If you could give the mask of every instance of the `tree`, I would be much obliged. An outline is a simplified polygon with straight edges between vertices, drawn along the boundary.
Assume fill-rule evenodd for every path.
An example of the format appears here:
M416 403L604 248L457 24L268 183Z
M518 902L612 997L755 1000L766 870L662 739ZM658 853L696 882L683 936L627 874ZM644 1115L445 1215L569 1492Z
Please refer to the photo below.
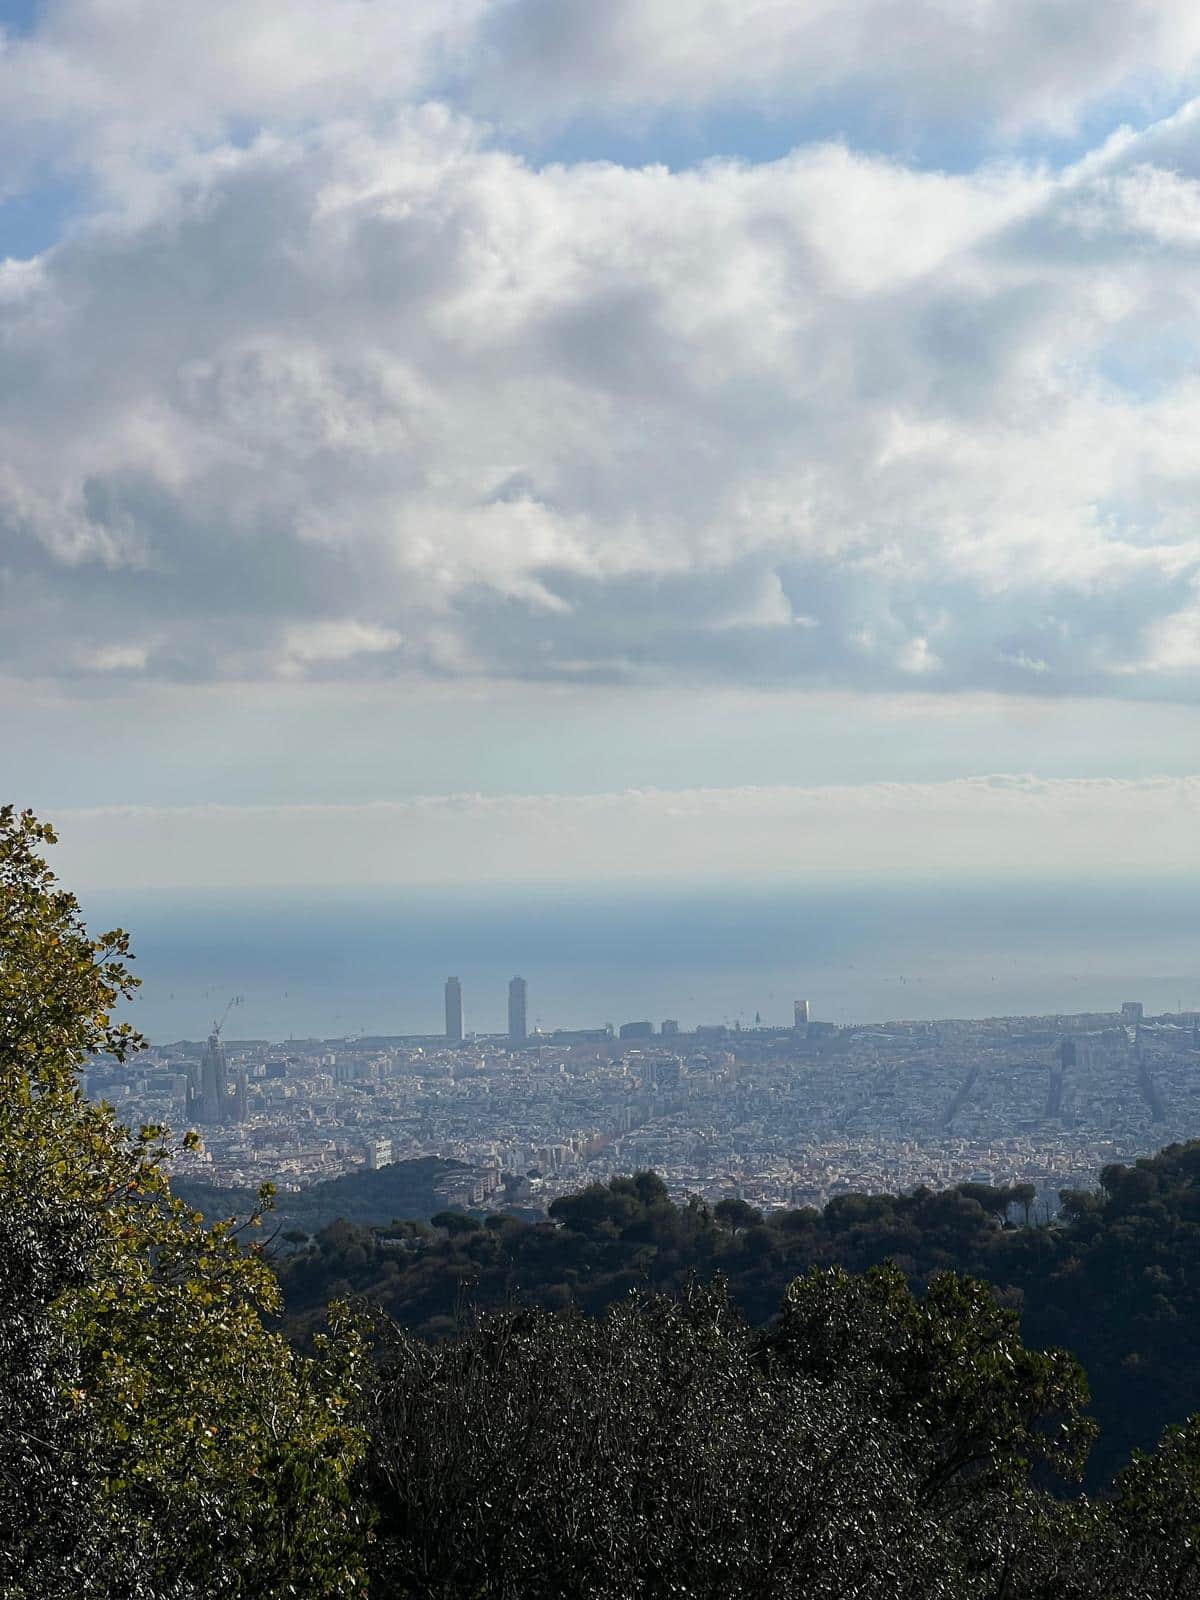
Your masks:
M730 1196L718 1201L713 1210L713 1216L718 1223L734 1233L763 1222L762 1212L740 1197Z
M1008 1489L1024 1481L1035 1463L1050 1466L1065 1478L1078 1478L1095 1436L1095 1424L1084 1415L1089 1393L1082 1368L1064 1351L1035 1352L1022 1345L1017 1315L999 1306L985 1285L949 1272L936 1275L919 1301L896 1266L886 1265L854 1278L839 1268L812 1271L789 1285L778 1320L763 1343L767 1358L796 1373L853 1384L885 1419L916 1421L923 1446L923 1493L941 1511L992 1488Z
M435 1214L431 1219L432 1226L443 1230L453 1237L472 1234L480 1231L482 1225L478 1218L464 1212L445 1210Z
M483 1600L755 1600L764 1595L789 1600L961 1600L974 1594L947 1531L917 1502L903 1431L871 1415L848 1391L757 1363L754 1338L718 1286L673 1298L631 1296L599 1318L530 1309L492 1313L435 1347L394 1327L381 1334L384 1357L367 1413L371 1420L370 1484L378 1515L370 1593L378 1600Z
M41 852L56 841L51 828L7 805L0 810L0 1587L6 1600L50 1600L59 1596L112 1597L331 1596L348 1594L360 1578L362 1530L350 1489L362 1442L348 1415L360 1351L349 1327L319 1362L295 1356L262 1319L279 1310L278 1291L265 1261L230 1220L208 1228L171 1191L162 1165L170 1149L160 1128L130 1133L79 1091L78 1068L89 1053L106 1049L122 1059L142 1043L113 1013L134 988L123 931L88 936L75 898L59 887Z
M1056 1571L1062 1509L1034 1484L1033 1467L1049 1467L1068 1479L1081 1475L1096 1427L1083 1413L1089 1395L1082 1368L1064 1351L1038 1352L1023 1346L1015 1314L999 1306L983 1284L947 1272L933 1277L923 1302L912 1295L901 1272L890 1264L854 1278L840 1269L814 1270L788 1287L778 1321L764 1339L763 1358L795 1374L847 1386L869 1412L904 1432L916 1503L959 1539L981 1593L1003 1597L1040 1592L1029 1576L1039 1568ZM1046 1595L1066 1593L1051 1584Z
M1124 1569L1129 1593L1155 1594L1193 1600L1200 1595L1200 1416L1193 1416L1183 1425L1166 1429L1154 1453L1138 1452L1116 1479L1112 1519L1119 1532L1115 1545Z
M1031 1209L1037 1198L1037 1189L1035 1184L1022 1182L1013 1186L1010 1191L1013 1203L1018 1204L1022 1207L1024 1226L1029 1227L1031 1223Z

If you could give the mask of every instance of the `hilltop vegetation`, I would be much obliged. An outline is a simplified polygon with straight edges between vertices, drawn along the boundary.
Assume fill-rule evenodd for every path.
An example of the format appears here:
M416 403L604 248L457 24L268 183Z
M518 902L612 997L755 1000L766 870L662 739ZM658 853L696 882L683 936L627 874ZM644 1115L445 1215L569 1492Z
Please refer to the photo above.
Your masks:
M330 1297L362 1295L404 1326L434 1338L450 1331L464 1301L487 1309L517 1300L551 1310L575 1306L594 1315L638 1288L680 1294L691 1280L723 1275L733 1302L752 1324L772 1318L790 1281L814 1266L862 1272L892 1260L915 1287L950 1269L988 1280L1001 1303L1019 1312L1024 1335L1034 1346L1064 1345L1080 1358L1089 1375L1102 1431L1090 1474L1094 1482L1110 1474L1135 1446L1150 1447L1166 1425L1200 1408L1200 1142L1127 1166L1104 1168L1098 1191L1067 1194L1056 1226L1027 1226L1030 1193L969 1184L941 1192L839 1197L825 1207L761 1215L742 1200L674 1205L660 1179L648 1172L590 1187L554 1202L548 1222L533 1223L506 1216L442 1216L440 1229L414 1220L368 1227L337 1221L276 1263L292 1326L301 1335L318 1326Z
M1030 1488L1030 1464L1039 1460L1072 1474L1086 1450L1089 1429L1079 1412L1087 1390L1077 1366L1063 1354L1036 1355L1022 1348L1012 1319L977 1286L943 1276L919 1306L892 1269L863 1279L817 1273L791 1285L771 1335L756 1334L736 1316L721 1289L622 1301L600 1318L553 1312L500 1312L439 1346L392 1330L375 1390L369 1480L378 1518L377 1593L382 1596L445 1595L550 1600L554 1597L779 1596L781 1600L971 1600L1020 1579L1022 1595L1040 1595L1046 1553L1037 1518L1054 1516L1054 1502Z
M428 1218L442 1206L435 1188L439 1180L464 1167L461 1162L435 1157L424 1157L385 1166L375 1171L354 1171L312 1185L299 1192L276 1195L272 1219L279 1230L302 1229L310 1233L338 1220L371 1223L383 1216L401 1216L419 1219ZM248 1213L258 1201L254 1190L223 1188L190 1179L174 1180L173 1192L211 1221Z

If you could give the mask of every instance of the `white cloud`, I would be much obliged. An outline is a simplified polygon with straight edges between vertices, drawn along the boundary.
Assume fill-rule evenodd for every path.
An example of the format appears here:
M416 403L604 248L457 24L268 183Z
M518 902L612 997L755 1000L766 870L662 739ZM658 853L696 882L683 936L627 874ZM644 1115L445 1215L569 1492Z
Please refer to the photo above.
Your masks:
M1146 671L1170 674L1178 673L1191 674L1200 669L1200 604L1194 603L1175 612L1153 625L1147 630L1145 654L1140 661L1131 664L1127 670L1131 672Z
M223 138L231 131L357 115L366 107L393 105L436 79L463 48L487 0L438 0L436 7L381 0L212 0L201 6L165 7L154 0L45 0L38 8L38 26L26 37L11 37L0 53L0 137L7 129L9 170L19 171L31 154L46 151L117 181L154 162L164 149L175 152Z
M102 673L115 672L142 672L149 656L146 646L128 643L112 643L84 653L82 662L85 666Z
M941 660L931 649L927 638L918 636L913 638L902 648L899 658L899 665L903 672L919 676L937 672L942 666Z
M1032 878L1161 873L1165 861L1177 875L1200 871L1200 778L1046 781L1016 774L921 784L629 791L609 794L493 797L466 794L369 805L151 808L121 807L60 813L55 819L63 843L55 863L67 882L84 887L463 885L596 881L612 884L678 880L752 883L1014 876Z
M975 0L609 0L440 0L436 6L400 0L214 0L202 6L165 7L154 0L42 0L33 32L0 47L0 129L11 129L7 154L15 170L34 148L48 149L115 176L158 151L267 125L291 127L391 108L401 101L438 95L505 128L540 129L579 118L620 123L712 108L753 108L779 117L822 117L836 125L918 142L932 130L948 129L989 140L1032 129L1072 130L1088 109L1112 100L1151 109L1195 82L1200 40L1196 10L1179 0Z
M440 75L466 105L483 59L501 96L521 80L514 45L538 21L541 53L569 47L582 66L561 76L563 102L600 84L613 103L637 102L642 65L662 104L750 82L750 62L788 62L821 30L812 83L875 72L902 8L691 4L559 8L556 22L524 0L487 13L467 1L435 17L407 6L308 0L287 15L264 0L168 26L154 7L59 0L35 35L0 57L0 130L56 110L106 165L110 207L37 261L0 271L0 597L4 670L36 676L69 673L99 607L115 637L145 641L144 675L179 680L422 675L865 686L1198 696L1200 664L1175 644L1200 566L1197 528L1200 320L1195 309L1200 167L1194 107L1139 135L1120 135L1066 172L1012 164L952 176L823 142L761 166L722 160L682 173L598 163L531 167L443 105L407 103ZM1080 104L1126 77L1190 72L1194 13L1173 6L1113 7L1102 51L1072 0L904 10L905 94L970 83L955 67L987 49L989 84L1024 79L1022 117ZM145 131L132 160L119 159L132 117Z
M513 0L489 7L481 19L485 71L469 77L471 93L488 113L540 122L548 118L659 111L665 106L758 105L777 112L813 107L919 138L932 124L1014 132L1028 126L1071 131L1086 106L1120 95L1148 103L1193 80L1200 51L1200 25L1194 7L1176 0L1130 5L1124 0L983 0L966 6L953 0L616 0L599 7L590 0Z
M345 662L359 655L387 654L397 649L402 642L401 635L394 630L363 623L350 619L317 621L305 626L297 626L285 629L282 641L282 658L279 670L285 675L292 675L312 663Z

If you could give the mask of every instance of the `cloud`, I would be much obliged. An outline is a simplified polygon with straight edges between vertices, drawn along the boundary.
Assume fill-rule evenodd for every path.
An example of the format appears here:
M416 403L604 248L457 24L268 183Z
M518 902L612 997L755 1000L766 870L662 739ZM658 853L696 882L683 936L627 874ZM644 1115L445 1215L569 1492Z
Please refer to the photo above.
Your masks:
M800 108L834 113L847 122L918 137L930 127L988 128L1009 134L1031 126L1060 132L1073 130L1086 108L1118 95L1150 103L1193 81L1200 52L1200 25L1193 7L1169 0L1134 7L1115 0L989 0L966 6L947 0L842 0L620 0L600 8L586 0L511 0L483 11L478 29L486 71L467 76L473 99L491 115L531 120L661 112L664 106L758 105L780 114Z
M268 127L295 127L392 109L399 103L437 96L506 130L541 132L581 120L615 127L736 107L916 144L938 130L992 142L1032 129L1071 132L1091 110L1112 102L1149 113L1196 84L1200 22L1185 0L985 0L966 6L947 0L613 0L444 0L434 6L394 0L219 0L180 12L146 0L43 0L34 29L0 40L0 95L10 171L38 150L115 177L157 152Z
M289 676L301 673L306 666L313 663L345 662L362 655L386 654L396 650L402 643L401 635L394 630L363 623L350 619L330 619L287 630L282 641L282 658L279 668L281 674Z
M0 56L0 77L34 67L39 106L69 95L121 150L120 83L146 113L144 148L106 166L107 207L33 262L0 264L0 671L85 682L97 671L176 681L422 677L802 686L1198 698L1200 657L1188 644L1196 590L1200 327L1193 294L1200 238L1200 151L1194 105L1139 134L1119 133L1067 170L1010 163L952 175L823 141L766 164L716 160L684 172L596 163L529 165L464 112L414 100L438 77L467 105L473 60L502 61L540 14L520 0L500 11L462 4L435 24L405 6L303 4L280 42L277 6L216 7L190 30L166 28L146 9L61 0L36 33ZM957 26L937 6L916 11L913 28L944 30L938 70L1016 27L1058 39L1027 87L1031 107L1070 71L1101 94L1113 74L1064 4L977 7ZM628 22L663 68L664 104L689 72L703 84L734 11L652 4ZM1122 70L1191 69L1191 12L1143 7ZM741 7L746 61L850 20L805 7ZM638 97L614 18L579 59ZM601 13L565 5L541 48L564 48ZM35 114L29 88L0 111L9 131ZM132 26L145 23L145 75L131 75ZM858 27L888 20L867 6L847 9ZM356 99L370 60L382 62L372 94Z
M747 884L1012 877L1056 880L1126 874L1195 874L1200 868L1200 777L1143 780L1040 780L1021 775L995 775L940 783L631 791L574 796L544 795L493 797L465 794L369 805L125 807L63 812L54 819L63 842L55 868L81 887L460 885L482 888L516 883L730 881Z
M200 8L165 9L153 0L127 0L115 6L102 0L42 0L35 29L0 41L0 155L14 176L40 155L117 182L154 163L164 150L176 153L270 126L296 126L359 113L366 107L397 104L442 76L445 63L463 48L488 0L440 0L436 7L377 0L212 0Z
M118 672L139 672L145 668L148 652L144 646L130 644L99 646L83 656L83 665L101 673Z

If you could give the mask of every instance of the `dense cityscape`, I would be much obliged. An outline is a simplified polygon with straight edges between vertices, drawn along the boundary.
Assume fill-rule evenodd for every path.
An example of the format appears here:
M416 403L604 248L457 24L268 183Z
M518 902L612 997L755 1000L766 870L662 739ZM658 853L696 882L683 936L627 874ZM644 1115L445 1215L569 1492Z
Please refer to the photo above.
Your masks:
M270 1041L224 1038L227 1019L215 1024L206 1041L156 1045L122 1065L103 1057L89 1063L87 1091L116 1105L124 1121L200 1130L199 1149L177 1159L177 1172L227 1188L270 1182L288 1191L348 1172L433 1155L461 1164L443 1190L449 1207L538 1209L585 1182L644 1167L660 1172L675 1195L738 1196L764 1209L821 1204L840 1192L897 1192L969 1181L1035 1185L1041 1209L1053 1209L1059 1189L1092 1185L1100 1168L1200 1134L1200 1013L1145 1016L1140 1002L1125 1002L1113 1013L833 1026L810 1017L807 1001L796 1001L793 1027L682 1026L675 1020L542 1032L527 1030L527 987L519 976L510 983L507 1033L475 1036L465 1028L463 986L453 976L445 981L445 1034Z

